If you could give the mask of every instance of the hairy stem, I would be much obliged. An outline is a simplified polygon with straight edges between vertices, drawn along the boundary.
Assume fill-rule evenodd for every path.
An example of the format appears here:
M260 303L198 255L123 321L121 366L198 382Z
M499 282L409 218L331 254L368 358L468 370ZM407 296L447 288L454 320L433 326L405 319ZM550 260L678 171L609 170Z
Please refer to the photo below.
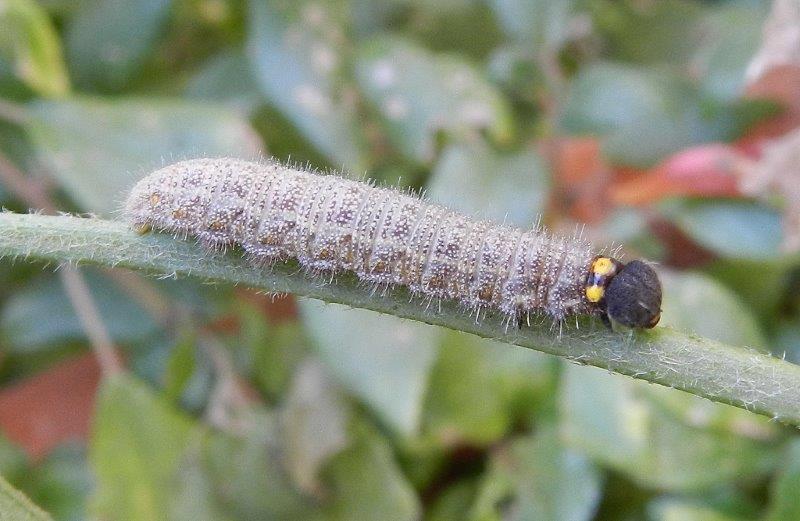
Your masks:
M452 303L443 303L440 311L410 300L406 290L399 288L384 295L375 294L348 275L339 276L334 283L306 275L293 263L279 264L269 271L252 268L238 253L211 254L190 241L182 241L163 234L137 235L122 223L97 219L2 213L0 217L0 256L128 268L166 276L192 276L215 282L243 285L269 292L289 293L381 312L466 332L534 349L637 378L679 389L720 402L731 404L792 424L800 425L800 366L756 352L689 335L665 328L621 334L608 331L592 322L578 329L571 325L560 332L547 324L521 328L507 327L502 317L489 315L478 323Z

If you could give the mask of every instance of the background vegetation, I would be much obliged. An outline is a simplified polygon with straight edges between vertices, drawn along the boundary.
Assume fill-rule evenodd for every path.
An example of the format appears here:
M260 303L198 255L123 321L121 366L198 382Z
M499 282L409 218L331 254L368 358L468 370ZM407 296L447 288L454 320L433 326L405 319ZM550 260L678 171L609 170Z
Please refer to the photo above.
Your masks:
M585 222L587 235L600 244L625 244L628 254L658 260L665 287L663 323L725 342L799 361L800 133L800 46L790 35L800 27L800 9L795 2L640 0L144 0L0 0L0 203L11 210L74 211L114 217L130 184L161 163L200 155L271 156L428 190L429 197L471 213L527 226L540 214L551 228L568 234ZM190 280L151 280L121 270L61 269L6 259L0 270L0 474L57 519L476 519L580 519L729 520L800 519L800 443L797 431L742 410L526 350L376 314L292 298L276 300L239 288L209 286ZM0 510L13 503L32 520L43 517L4 483L0 483Z

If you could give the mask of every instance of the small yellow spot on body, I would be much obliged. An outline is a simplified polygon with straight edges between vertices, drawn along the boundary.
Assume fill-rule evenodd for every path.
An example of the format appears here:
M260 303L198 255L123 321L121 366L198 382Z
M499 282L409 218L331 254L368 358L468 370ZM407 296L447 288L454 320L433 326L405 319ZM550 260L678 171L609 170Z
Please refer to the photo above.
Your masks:
M133 227L134 232L140 235L143 235L151 231L152 227L149 223L143 223L141 224L135 224Z
M587 287L585 291L588 300L593 303L599 302L603 298L604 294L604 287L596 285L592 285Z
M149 199L150 205L154 207L159 203L161 199L159 194L157 193L152 193Z
M603 276L607 275L614 270L614 265L611 259L607 257L598 257L594 262L592 268L592 272L598 275Z
M186 217L186 213L184 209L180 208L177 209L176 209L172 212L172 216L177 219L182 219Z

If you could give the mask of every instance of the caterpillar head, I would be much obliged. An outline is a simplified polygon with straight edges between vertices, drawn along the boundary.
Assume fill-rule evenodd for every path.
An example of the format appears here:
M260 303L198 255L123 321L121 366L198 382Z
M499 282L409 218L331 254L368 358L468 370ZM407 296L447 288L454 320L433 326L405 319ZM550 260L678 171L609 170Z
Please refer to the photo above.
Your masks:
M597 305L603 319L608 324L614 322L630 328L652 328L659 322L661 312L662 290L658 276L651 266L637 259L625 265L615 259L601 256L594 259L588 274L585 291L586 299Z

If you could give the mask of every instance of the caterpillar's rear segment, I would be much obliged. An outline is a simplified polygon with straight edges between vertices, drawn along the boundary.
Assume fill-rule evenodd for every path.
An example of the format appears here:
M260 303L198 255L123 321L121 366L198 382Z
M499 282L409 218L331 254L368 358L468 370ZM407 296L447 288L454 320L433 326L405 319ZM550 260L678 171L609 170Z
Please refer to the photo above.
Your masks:
M146 177L133 188L126 205L126 217L137 230L149 228L194 236L210 248L238 243L257 265L266 265L277 260L293 258L312 272L352 271L362 280L376 284L405 285L415 293L426 297L458 300L470 309L495 308L514 318L530 313L544 313L559 321L568 315L600 312L598 302L587 298L587 274L595 258L588 244L582 241L551 235L539 229L525 231L471 218L396 190L374 186L333 175L320 175L286 167L276 162L255 163L232 159L195 159L167 166Z

